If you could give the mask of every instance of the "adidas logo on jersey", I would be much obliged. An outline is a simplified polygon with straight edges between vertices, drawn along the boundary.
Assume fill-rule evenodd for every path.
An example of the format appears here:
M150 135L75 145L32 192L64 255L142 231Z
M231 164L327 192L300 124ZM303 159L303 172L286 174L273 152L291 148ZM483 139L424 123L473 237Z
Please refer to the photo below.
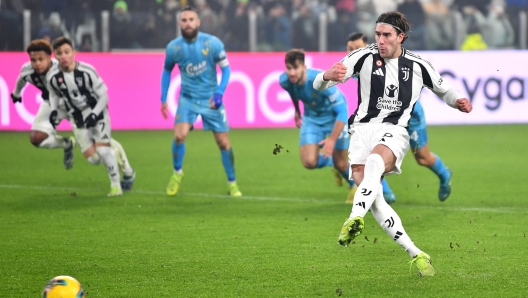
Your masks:
M373 72L373 74L381 76L384 76L384 74L382 70L382 69L379 68L377 69Z

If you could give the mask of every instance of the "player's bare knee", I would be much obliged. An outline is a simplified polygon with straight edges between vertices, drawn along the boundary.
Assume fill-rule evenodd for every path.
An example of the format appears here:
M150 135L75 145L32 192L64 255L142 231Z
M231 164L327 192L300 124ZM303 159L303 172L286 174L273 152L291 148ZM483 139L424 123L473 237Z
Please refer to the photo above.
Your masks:
M303 166L308 169L315 169L317 165L317 158L302 158L301 161Z
M174 139L177 144L181 144L184 143L187 136L187 133L181 132L177 132L174 137Z
M334 164L334 167L341 172L343 172L347 171L348 167L348 161L346 160L335 159L333 160Z
M48 134L38 131L31 131L30 136L30 143L36 147L40 147L39 146L46 138L48 138Z

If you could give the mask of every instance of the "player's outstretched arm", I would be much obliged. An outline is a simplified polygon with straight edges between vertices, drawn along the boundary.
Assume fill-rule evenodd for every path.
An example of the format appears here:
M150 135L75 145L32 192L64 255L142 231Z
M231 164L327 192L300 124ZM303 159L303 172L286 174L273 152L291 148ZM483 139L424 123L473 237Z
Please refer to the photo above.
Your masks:
M13 103L22 102L21 93L22 89L26 84L26 80L25 82L24 78L27 74L28 65L24 64L22 68L21 72L17 79L16 83L15 88L11 94L11 98L13 102Z

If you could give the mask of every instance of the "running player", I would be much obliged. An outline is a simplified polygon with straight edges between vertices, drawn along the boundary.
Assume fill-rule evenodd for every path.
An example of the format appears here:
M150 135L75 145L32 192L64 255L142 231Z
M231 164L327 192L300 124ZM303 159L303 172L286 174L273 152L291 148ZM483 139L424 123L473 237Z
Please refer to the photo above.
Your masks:
M71 137L65 137L58 135L56 130L49 121L49 117L51 110L49 102L49 94L46 85L45 77L51 67L58 64L56 59L51 58L52 50L51 46L47 41L40 39L31 41L26 50L29 56L30 61L23 64L19 77L17 79L15 88L11 94L13 103L22 103L22 90L27 83L32 84L41 91L43 101L40 105L31 129L30 136L30 142L37 148L64 148L64 165L67 170L73 167L73 150L75 146L75 138ZM63 119L67 119L67 113L63 102L61 102L57 109L57 123Z
M71 39L60 37L53 41L53 51L60 64L52 67L46 76L49 91L51 110L49 121L55 127L58 122L58 105L60 100L64 99L66 107L71 115L73 130L82 152L86 159L91 163L96 165L102 162L106 167L111 183L111 190L108 196L118 196L122 194L122 188L130 189L135 178L135 172L130 166L122 147L113 149L111 145L111 133L110 120L107 107L108 99L106 86L93 67L86 63L76 61ZM123 183L119 181L120 177L117 158L123 159L124 168ZM116 151L121 152L116 156Z
M349 188L347 202L352 203L357 187L353 180L349 180L349 168L347 156L349 141L346 125L348 114L347 106L345 97L336 86L323 91L315 90L313 86L313 79L321 71L307 68L304 61L305 55L304 51L297 49L292 49L286 53L285 62L287 71L280 75L280 86L289 93L295 108L295 119L296 125L300 129L300 155L303 166L308 169L322 168L329 166L333 167L336 184L341 187L343 179L347 181ZM298 101L303 101L304 113L301 120L301 114ZM318 152L322 145L322 153Z
M185 151L185 140L198 115L202 117L204 129L213 131L213 135L220 150L222 162L228 179L228 194L232 196L242 196L235 179L234 154L228 136L228 126L225 108L221 101L230 76L230 69L223 43L216 37L199 31L200 21L196 10L190 6L184 6L181 11L179 17L179 25L181 29L181 36L169 42L166 48L166 54L161 82L161 111L164 118L168 117L167 95L170 83L172 69L177 63L181 76L181 88L175 120L174 137L172 144L172 151L174 172L170 179L166 191L168 195L173 196L177 193L184 174L182 168ZM217 63L220 67L222 72L221 82L218 86L216 67Z

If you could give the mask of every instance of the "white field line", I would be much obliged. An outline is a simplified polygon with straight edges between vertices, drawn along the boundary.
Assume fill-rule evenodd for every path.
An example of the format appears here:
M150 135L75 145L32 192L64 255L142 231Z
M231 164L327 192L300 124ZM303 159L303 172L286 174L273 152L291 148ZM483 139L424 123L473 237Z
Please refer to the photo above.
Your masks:
M228 195L204 193L179 192L180 195L213 198L236 199L249 200L276 201L290 202L309 203L340 204L344 204L341 202L337 202L334 200L328 200L312 198L290 198L282 197L260 196L252 196L232 197ZM465 207L447 206L437 205L442 203L435 202L430 205L400 204L393 205L396 209L401 208L437 209L443 210L462 211L493 212L491 213L528 213L527 209L517 207L513 208L505 207L492 208L488 207ZM0 189L20 189L24 190L31 189L36 190L59 191L91 191L104 192L104 190L99 188L62 187L28 185L14 185L0 184ZM165 191L143 190L133 190L129 192L133 193L149 195L166 195Z

